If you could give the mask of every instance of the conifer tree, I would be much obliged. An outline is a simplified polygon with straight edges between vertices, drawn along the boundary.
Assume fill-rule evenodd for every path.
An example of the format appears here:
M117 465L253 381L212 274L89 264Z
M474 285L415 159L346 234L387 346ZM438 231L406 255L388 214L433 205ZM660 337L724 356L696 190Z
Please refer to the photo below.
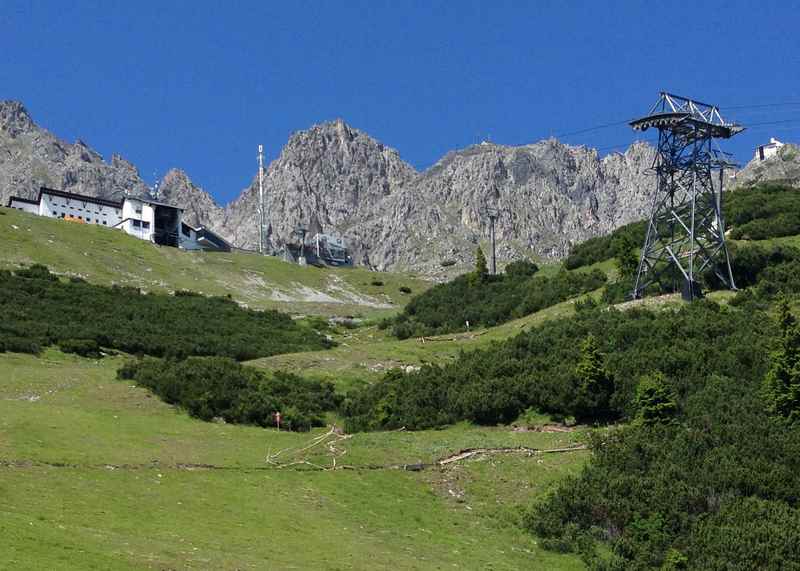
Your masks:
M677 407L674 394L668 386L662 373L656 372L642 377L637 386L635 401L637 412L637 420L643 424L648 425L662 424L672 422L677 412Z
M778 305L781 338L778 350L772 355L771 366L763 382L763 391L769 412L778 415L790 423L800 423L800 329L795 318L790 311L786 298L781 298Z
M637 251L637 246L631 237L627 234L623 234L615 240L614 247L615 257L616 264L620 279L624 281L631 281L635 278L639 263L639 257Z
M482 280L488 275L488 268L486 259L480 247L478 247L476 251L476 259L475 272L478 278Z
M610 420L614 415L611 405L611 400L614 390L614 380L605 367L605 357L599 350L595 338L590 334L583 344L581 350L581 358L576 369L577 387L573 409L576 420L580 422L605 421Z

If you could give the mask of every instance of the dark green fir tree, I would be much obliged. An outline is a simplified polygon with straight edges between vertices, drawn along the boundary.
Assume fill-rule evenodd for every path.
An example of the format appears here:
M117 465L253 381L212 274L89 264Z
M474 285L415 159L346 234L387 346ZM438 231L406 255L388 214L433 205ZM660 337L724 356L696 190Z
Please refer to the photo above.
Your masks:
M666 424L674 421L678 409L674 393L667 384L663 373L657 372L643 377L638 384L636 392L635 403L637 410L637 421L647 425Z
M607 370L605 364L605 356L600 352L595 338L590 334L581 347L581 357L576 369L576 394L573 409L575 418L579 422L594 422L611 420L615 416L611 405L611 401L614 390L614 380Z
M779 347L771 357L771 366L763 382L763 391L769 412L778 416L793 424L800 422L800 328L790 310L787 300L783 297L779 302L778 306L781 337Z

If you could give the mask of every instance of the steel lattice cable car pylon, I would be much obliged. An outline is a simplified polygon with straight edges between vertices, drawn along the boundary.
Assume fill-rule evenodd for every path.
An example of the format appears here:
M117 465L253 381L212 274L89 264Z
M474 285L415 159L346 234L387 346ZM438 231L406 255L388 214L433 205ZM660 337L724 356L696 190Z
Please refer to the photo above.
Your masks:
M640 299L650 285L659 284L662 290L680 288L684 299L690 300L702 295L698 280L711 271L728 289L736 289L726 244L721 204L724 167L731 165L722 154L711 149L715 138L729 138L743 130L740 125L724 122L717 107L663 92L647 116L629 123L634 130L643 131L653 127L659 130L658 144L653 165L656 183L651 214L641 255L632 296ZM718 189L714 184L714 173L719 173Z

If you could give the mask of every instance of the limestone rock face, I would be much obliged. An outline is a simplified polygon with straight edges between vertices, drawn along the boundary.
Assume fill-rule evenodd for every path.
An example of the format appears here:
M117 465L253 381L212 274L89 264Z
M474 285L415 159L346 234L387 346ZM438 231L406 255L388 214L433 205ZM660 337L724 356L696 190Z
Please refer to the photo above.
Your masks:
M0 101L0 204L5 205L9 196L14 195L30 198L36 198L41 185L86 195L117 199L127 192L133 195L147 194L149 190L132 164L118 155L113 155L110 162L105 162L101 156L80 140L72 144L59 139L49 132L37 126L21 103L14 101Z
M352 226L375 215L377 206L386 198L413 180L417 174L413 167L401 160L398 153L359 131L348 126L340 119L296 133L291 137L278 158L266 170L264 186L270 241L273 247L280 248L299 225L306 226L311 234L321 231L346 234ZM225 209L224 234L238 246L254 249L258 243L258 205L259 189L257 175L250 186Z
M403 268L435 273L441 270L441 261L469 263L478 244L489 239L489 225L484 210L494 204L502 211L496 226L499 259L505 260L533 254L548 257L564 256L572 243L607 231L645 215L649 185L644 172L652 163L653 149L645 144L634 144L627 152L600 159L594 149L566 146L553 139L522 147L483 144L452 152L422 174L401 160L398 153L338 120L293 135L277 160L270 165L264 182L272 246L279 248L299 223L313 232L321 231L346 235L358 261L380 268ZM257 243L257 179L227 209L222 232L237 245L254 248Z
M374 218L355 226L350 232L360 237L360 242L371 247L367 252L370 262L378 266L412 268L432 275L440 271L442 260L471 265L477 244L487 245L490 233L486 207L494 205L501 211L495 229L498 259L502 261L535 254L542 257L559 257L566 254L571 244L609 231L620 225L642 217L646 211L649 182L644 172L652 163L653 151L648 145L636 144L625 153L599 159L595 150L582 147L569 147L553 139L522 147L513 147L485 144L450 153L399 192L386 199Z

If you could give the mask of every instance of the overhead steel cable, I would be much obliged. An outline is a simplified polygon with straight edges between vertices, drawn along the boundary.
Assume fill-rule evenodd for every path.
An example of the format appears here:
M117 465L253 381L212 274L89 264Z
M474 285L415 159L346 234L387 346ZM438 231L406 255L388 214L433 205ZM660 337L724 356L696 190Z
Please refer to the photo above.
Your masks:
M800 101L788 101L784 102L777 102L758 104L720 106L717 108L727 110L776 108L779 107L800 107ZM600 130L629 124L631 119L626 119L602 124L573 131L553 134L551 137L556 138L561 138ZM751 123L747 127L760 125L777 124L772 122L764 122L762 123ZM788 122L791 120L779 121L782 122Z
M800 118L790 118L786 119L765 122L751 123L745 126L749 128L761 126L770 125L782 124L796 122L800 122Z
M624 120L611 123L604 124L575 131L571 132L561 133L552 135L553 138L560 138L580 134L622 125L627 125L629 122L629 120Z
M746 105L724 106L723 109L729 110L748 109L771 108L779 107L783 107L800 106L800 101L794 101L792 102L772 103L758 104Z

